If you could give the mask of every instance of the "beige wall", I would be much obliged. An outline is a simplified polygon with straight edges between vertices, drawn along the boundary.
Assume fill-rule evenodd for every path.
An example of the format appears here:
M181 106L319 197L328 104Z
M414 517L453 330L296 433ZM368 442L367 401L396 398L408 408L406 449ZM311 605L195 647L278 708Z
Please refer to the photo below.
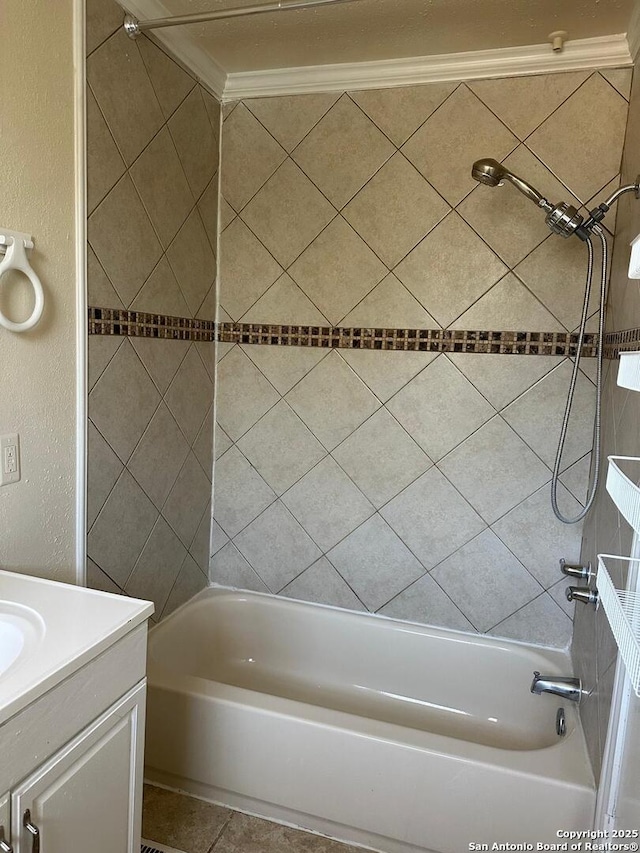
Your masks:
M75 576L75 462L76 320L73 18L74 0L30 0L3 0L0 22L0 76L3 92L0 119L0 160L2 172L0 226L32 233L37 244L32 261L45 286L46 304L43 320L36 330L19 335L0 329L0 433L18 431L22 442L22 481L0 489L0 567L72 582Z

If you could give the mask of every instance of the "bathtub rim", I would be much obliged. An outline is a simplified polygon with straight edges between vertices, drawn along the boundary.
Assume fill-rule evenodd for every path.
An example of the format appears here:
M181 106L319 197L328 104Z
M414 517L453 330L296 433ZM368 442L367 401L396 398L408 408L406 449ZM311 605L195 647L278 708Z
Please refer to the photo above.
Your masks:
M360 617L371 618L387 623L394 623L424 630L425 632L433 631L479 641L478 645L494 645L505 644L540 652L557 660L549 661L559 666L567 665L573 669L570 647L561 648L477 632L402 619L368 611L351 609L329 604L281 596L273 593L247 589L210 582L209 584L149 629L149 641L158 629L171 623L187 607L218 592L223 593L239 593L253 597L257 597L276 602L297 604L312 609L318 608L342 614L348 614Z

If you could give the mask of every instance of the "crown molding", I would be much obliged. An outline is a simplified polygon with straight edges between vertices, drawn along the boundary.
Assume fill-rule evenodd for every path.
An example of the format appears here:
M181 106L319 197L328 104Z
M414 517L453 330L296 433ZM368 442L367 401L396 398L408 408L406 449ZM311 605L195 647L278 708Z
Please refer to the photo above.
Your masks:
M640 4L639 0L635 0L632 13L629 24L627 36L630 54L634 63L640 53Z
M567 41L561 53L554 53L548 43L537 45L388 60L230 73L227 77L223 95L225 102L246 98L337 91L373 89L436 82L529 75L600 68L631 66L633 61L626 33L609 36ZM636 38L640 49L640 24Z
M169 52L213 94L220 100L222 100L228 74L193 38L185 27L159 29L149 34L167 48ZM159 0L117 0L126 11L141 20L152 19L170 16L172 12Z

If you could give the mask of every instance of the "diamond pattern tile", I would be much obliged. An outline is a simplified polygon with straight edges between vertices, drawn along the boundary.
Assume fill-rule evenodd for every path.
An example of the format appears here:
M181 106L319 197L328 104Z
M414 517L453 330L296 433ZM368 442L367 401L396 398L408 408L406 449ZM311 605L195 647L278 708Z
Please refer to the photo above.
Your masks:
M165 393L190 347L190 341L175 341L140 338L132 338L131 343L136 353L160 392Z
M465 84L461 84L444 103L410 138L401 150L415 166L452 206L456 206L476 185L470 174L470 166L478 157L491 156L500 161L516 147L518 140L508 129L470 90Z
M213 583L237 588L270 593L269 589L238 550L233 543L229 542L212 556L210 563L210 576Z
M284 395L329 353L320 348L311 348L305 349L290 347L248 346L241 348L280 394Z
M432 467L382 509L379 513L428 570L435 566L487 527L480 517L436 467Z
M442 103L454 90L457 84L453 83L432 84L358 91L348 94L368 116L392 141L397 146L401 146L408 138Z
M287 492L282 497L283 502L306 531L323 551L327 551L374 513L374 508L332 458L328 457L317 465Z
M286 158L286 152L241 102L224 124L222 158L224 165L222 172L222 193L236 211L240 211L264 184Z
M447 205L431 186L408 161L402 154L397 152L345 208L343 214L351 225L385 263L391 269L445 216L449 209Z
M335 210L299 168L290 160L286 160L242 212L242 218L280 264L286 268L296 259L335 215Z
M334 350L305 376L285 397L288 403L325 447L330 450L334 448L380 406L380 402Z
M172 488L162 509L162 514L182 541L186 547L190 547L211 496L211 484L193 453L190 453Z
M379 508L432 465L428 457L386 409L380 409L333 451L334 458L375 506Z
M189 445L165 404L161 403L130 459L127 467L159 510L161 508L180 471L189 451Z
M166 314L172 316L189 316L189 309L173 272L165 256L163 256L147 279L131 304L131 310ZM112 307L110 303L102 303L106 307Z
M245 105L286 151L291 152L330 109L339 97L338 93L323 93L292 96L285 96L250 99L246 101Z
M305 532L281 501L277 501L268 508L235 538L234 543L271 590L277 592L314 562L322 556L321 551Z
M88 221L88 235L90 244L124 305L128 307L162 255L162 248L129 176L125 174L93 212Z
M366 609L351 589L326 558L322 557L281 591L281 595L298 600L327 604L351 610L361 611Z
M187 601L203 589L207 587L208 580L191 556L187 554L174 585L170 593L162 615L163 617L168 615Z
M620 171L620 162L627 117L627 105L625 99L598 74L594 74L574 94L535 131L527 141L528 146L583 201L589 198ZM570 126L575 144L568 146L558 145L558 134L562 134ZM598 122L592 121L597 114Z
M511 269L549 235L549 230L540 211L526 198L513 187L505 185L496 189L474 183L475 188L456 210L488 244ZM521 175L553 203L565 201L580 208L580 204L541 161L522 145L504 159L505 165L515 173Z
M214 477L215 484L213 517L228 536L233 537L252 521L276 499L276 495L263 479L240 452L233 446L216 463Z
M194 79L188 74L159 47L146 36L137 40L138 47L160 105L166 118L170 116L196 84Z
M239 347L235 347L219 364L217 395L217 415L220 425L232 439L236 440L254 425L259 418L278 402L279 396L275 390Z
M175 419L189 442L193 443L201 427L212 401L213 395L213 384L204 366L195 346L193 343L181 364L165 396L165 400Z
M168 125L189 184L197 200L211 179L218 166L218 144L216 135L209 121L200 86L196 87L187 96L169 120Z
M375 394L381 402L386 402L415 376L437 357L437 353L404 351L400 353L396 351L354 350L342 350L341 356Z
M559 555L564 557L568 562L579 562L581 542L581 530L580 525L565 526L554 517L550 503L550 486L546 485L512 510L492 526L493 530L509 549L525 566L544 588L548 588L558 581L558 565ZM580 505L567 491L564 487L560 486L558 494L561 510L574 516L580 509Z
M239 217L224 230L220 238L220 303L233 319L238 320L268 289L281 276L282 268Z
M489 632L493 635L564 649L568 648L571 639L572 623L568 616L558 606L549 594L544 593L499 624Z
M151 599L154 603L156 616L161 614L187 554L185 547L163 519L159 518L141 554L134 567L125 587L125 591L129 596Z
M395 269L395 274L408 289L435 318L442 327L446 327L465 311L509 270L505 265L463 220L456 212L452 211L441 223L437 225Z
M450 328L455 329L517 330L566 331L562 323L541 304L513 273L509 273L494 286L465 312L451 324Z
M424 573L425 569L393 531L380 515L376 514L343 540L326 555L330 561L369 610L375 611Z
M283 273L255 304L242 316L241 321L245 323L263 323L299 325L330 325L329 321L304 293L287 273ZM255 347L249 348L255 350Z
M537 297L562 323L567 330L573 330L579 325L582 311L587 263L587 250L580 240L559 239L553 234L517 266L515 271L518 276ZM595 281L591 294L589 315L598 310L599 298L599 284Z
M195 202L169 132L165 126L154 138L131 167L130 174L138 191L161 242L166 249L184 222Z
M440 355L387 403L387 407L434 462L440 459L495 414L493 408L444 355ZM447 412L447 417L443 418L443 412Z
M424 575L379 610L379 614L391 618L444 627L451 629L465 631L474 631L473 627L461 612L430 575Z
M290 275L333 325L338 325L341 319L359 302L387 275L387 268L342 217L338 216L318 236L294 263L289 270Z
M504 418L523 439L549 467L553 467L560 432L572 367L570 362L566 360L503 411ZM576 386L574 409L567 434L561 469L562 471L590 451L592 444L595 397L594 386L586 377L579 375Z
M447 356L465 376L497 410L501 410L562 362L563 356L537 356L533 358L524 358L518 355L494 354L451 353Z
M581 71L568 73L552 74L471 81L467 85L504 123L519 139L524 140L588 78L589 72Z
M191 314L195 316L215 279L216 271L216 260L196 207L191 213L167 250L167 257L189 307Z
M630 92L633 72L632 68L622 68L620 69L608 69L600 72L605 79L628 101L630 96Z
M372 328L378 327L405 328L418 328L437 329L439 324L407 290L393 273L389 273L342 321L342 326Z
M126 462L147 426L160 401L160 397L151 379L137 357L129 341L124 341L89 395L89 417L123 462ZM122 412L127 412L127 418L122 418Z
M238 442L238 447L260 474L277 494L282 494L306 473L327 454L324 448L285 401L281 400L260 419Z
M123 470L123 464L102 437L90 420L88 426L88 469L87 498L87 526L90 528Z
M497 415L439 462L440 470L488 523L492 523L519 503L550 479L551 472L507 424Z
M487 631L541 594L541 587L491 530L485 530L444 561L432 571L431 575L479 632Z
M124 586L158 517L157 510L128 472L124 470L110 494L88 535L87 544L87 555L122 588ZM113 535L114 530L118 530L118 536Z
M336 103L292 153L292 157L323 193L338 209L344 206L365 184L394 152L394 146L351 100L345 93Z

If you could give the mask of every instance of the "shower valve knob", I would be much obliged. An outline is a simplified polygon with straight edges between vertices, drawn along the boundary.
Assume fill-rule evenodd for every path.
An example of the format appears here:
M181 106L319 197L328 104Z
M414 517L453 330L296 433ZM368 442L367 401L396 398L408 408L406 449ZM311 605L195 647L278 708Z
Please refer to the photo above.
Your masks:
M570 577L587 580L592 576L591 568L591 564L589 563L585 565L568 563L563 558L559 560L561 572Z
M597 590L592 590L587 587L579 587L569 586L566 590L566 597L569 602L578 601L586 604L590 604L595 608L597 607L599 598Z

